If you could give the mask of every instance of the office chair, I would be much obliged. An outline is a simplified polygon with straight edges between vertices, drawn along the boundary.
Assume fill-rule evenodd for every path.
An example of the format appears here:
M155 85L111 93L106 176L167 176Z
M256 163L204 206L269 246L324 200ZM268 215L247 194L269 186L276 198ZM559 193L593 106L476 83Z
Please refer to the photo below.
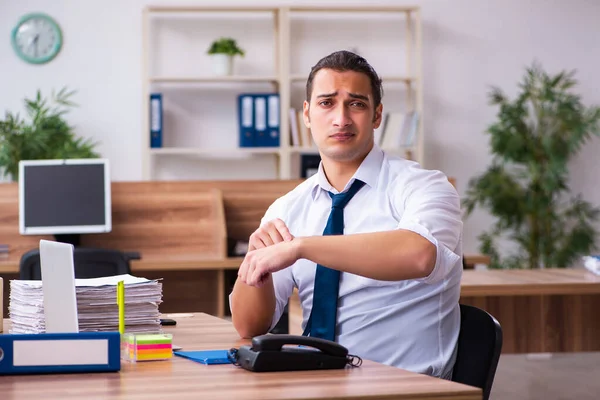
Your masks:
M269 333L276 334L289 334L289 305L286 305L284 311L282 315L277 323Z
M485 311L473 306L461 304L461 324L458 342L457 356L453 372L452 381L481 388L483 392L483 400L489 399L494 378L502 347L502 330L498 321L491 315Z
M74 264L75 278L94 278L126 274L130 274L130 266L129 261L140 257L133 253L124 253L118 250L89 248L82 248L74 247ZM20 260L20 280L41 280L41 275L40 256L39 249L33 249L24 254Z

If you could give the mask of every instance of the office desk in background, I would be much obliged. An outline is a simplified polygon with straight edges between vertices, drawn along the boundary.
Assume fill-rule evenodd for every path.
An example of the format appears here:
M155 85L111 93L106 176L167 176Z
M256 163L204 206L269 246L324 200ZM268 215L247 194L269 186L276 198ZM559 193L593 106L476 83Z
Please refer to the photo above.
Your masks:
M231 365L204 365L174 356L171 361L144 362L133 364L123 363L121 373L49 375L0 376L0 392L3 400L13 400L42 398L46 400L61 400L90 398L115 399L197 399L201 398L212 399L258 400L281 399L418 399L470 400L481 399L481 390L449 381L418 374L364 360L362 367L341 370L270 373L253 373ZM187 350L229 349L248 343L240 339L229 322L203 314L195 314L190 317L175 317L178 326L164 328L173 335L173 342Z
M597 316L600 309L600 278L584 269L546 269L542 270L513 270L463 271L460 303L477 306L491 313L501 324L503 331L503 353L582 352L600 351L600 320ZM297 292L293 292L289 307L290 333L301 334L302 312Z
M220 317L227 315L226 299L232 282L235 278L236 273L244 257L229 257L220 259L201 257L196 254L184 254L177 254L153 255L148 258L142 254L142 260L132 260L130 264L133 275L154 279L163 278L164 303L161 307L162 312L180 312L192 308ZM9 279L18 279L19 262L20 256L17 252L10 256L0 260L0 276L5 276L5 308L8 307ZM465 256L466 260L481 260L480 256Z
M564 269L550 268L535 270L510 270L464 271L461 286L461 303L473 305L486 310L496 317L502 325L504 338L503 353L587 352L600 351L600 320L597 315L600 308L600 277L584 269Z
M238 240L247 241L250 235L258 226L267 208L279 197L296 187L303 180L270 180L264 181L176 181L113 182L111 186L113 223L111 233L82 235L82 246L108 248L140 253L142 259L131 262L132 274L152 279L163 278L163 300L161 312L179 312L192 309L218 316L227 315L227 296L243 258L229 257L228 246ZM18 278L19 261L22 254L38 245L40 239L54 240L51 236L23 236L19 234L18 183L0 184L0 243L9 244L9 253L0 259L0 276L4 276L5 300L4 315L7 316L9 280ZM466 265L485 262L482 257L466 255Z

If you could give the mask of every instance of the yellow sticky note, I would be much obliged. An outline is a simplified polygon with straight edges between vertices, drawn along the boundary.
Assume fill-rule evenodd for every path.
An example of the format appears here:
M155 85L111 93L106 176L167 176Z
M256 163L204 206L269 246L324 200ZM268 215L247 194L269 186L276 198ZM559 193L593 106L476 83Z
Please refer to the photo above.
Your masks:
M120 334L124 334L125 330L125 302L124 285L124 281L119 281L117 285L117 300L119 316L119 330Z

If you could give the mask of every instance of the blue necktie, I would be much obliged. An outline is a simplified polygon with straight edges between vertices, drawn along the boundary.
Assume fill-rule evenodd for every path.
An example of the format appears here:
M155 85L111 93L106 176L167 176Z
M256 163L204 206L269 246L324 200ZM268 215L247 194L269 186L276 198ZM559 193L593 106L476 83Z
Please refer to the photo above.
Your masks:
M317 337L333 341L335 341L337 308L340 272L321 265L317 265L315 277L313 297L313 304L310 316L303 334L305 336ZM355 194L363 187L365 183L359 180L355 180L347 192L336 194L328 193L332 199L332 206L328 220L323 235L339 235L343 234L344 228L344 208Z

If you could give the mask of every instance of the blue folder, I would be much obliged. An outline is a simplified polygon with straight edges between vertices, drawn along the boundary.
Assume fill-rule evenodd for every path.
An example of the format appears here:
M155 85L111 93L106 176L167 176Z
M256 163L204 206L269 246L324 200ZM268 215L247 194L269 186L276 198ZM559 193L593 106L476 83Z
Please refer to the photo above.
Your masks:
M24 374L61 373L106 372L115 372L121 369L120 352L120 332L83 332L81 333L4 334L0 335L0 375Z
M246 93L238 96L238 112L239 134L239 147L255 147L255 133L254 110L254 98L252 94Z
M228 357L228 350L206 350L204 351L178 351L174 352L175 355L195 361L204 364L227 364L232 363Z
M151 148L161 148L163 143L162 136L163 138L163 101L161 93L152 93L150 96L150 144Z

